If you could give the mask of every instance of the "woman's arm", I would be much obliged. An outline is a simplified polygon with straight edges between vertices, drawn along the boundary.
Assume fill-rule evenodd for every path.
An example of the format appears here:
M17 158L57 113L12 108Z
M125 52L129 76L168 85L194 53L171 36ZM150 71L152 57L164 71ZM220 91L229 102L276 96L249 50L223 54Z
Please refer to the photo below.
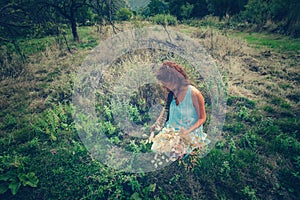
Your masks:
M156 127L158 127L162 128L162 127L164 123L163 121L162 123L162 120L166 120L168 119L168 115L166 119L162 119L164 118L164 114L166 110L170 106L165 105L162 109L159 115L154 124L150 127L150 131L154 131L152 130ZM165 94L165 104L171 105L170 104L173 97L173 94L169 92Z
M158 117L154 123L150 128L150 132L152 132L154 129L159 128L159 129L162 128L162 119L165 111L165 107L163 107Z
M165 111L165 107L163 107L160 113L160 114L157 119L155 123L157 123L159 126L161 122L161 120Z

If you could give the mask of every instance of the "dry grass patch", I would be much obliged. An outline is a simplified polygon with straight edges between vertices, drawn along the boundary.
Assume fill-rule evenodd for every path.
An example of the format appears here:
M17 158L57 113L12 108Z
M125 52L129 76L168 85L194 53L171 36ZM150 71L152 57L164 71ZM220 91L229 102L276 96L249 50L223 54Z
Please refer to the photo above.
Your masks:
M297 96L292 94L299 94L299 75L300 73L299 62L294 55L287 53L281 53L275 52L267 47L255 48L248 44L245 40L238 37L233 37L225 32L223 32L211 29L193 29L191 36L193 37L209 51L214 58L218 66L225 78L228 88L229 95L246 97L253 100L259 100L268 99L271 93L274 96L279 96L283 98L294 107L297 105L297 101L291 102L291 99L297 99Z

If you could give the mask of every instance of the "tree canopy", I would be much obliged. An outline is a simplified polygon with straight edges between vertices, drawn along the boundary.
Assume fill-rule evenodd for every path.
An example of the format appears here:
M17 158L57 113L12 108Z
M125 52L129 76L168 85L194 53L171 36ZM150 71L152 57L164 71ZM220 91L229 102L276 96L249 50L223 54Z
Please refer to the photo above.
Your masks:
M72 31L74 41L79 41L79 36L77 32L78 23L84 25L97 23L101 24L106 21L113 25L113 20L126 19L130 19L129 14L125 17L120 14L124 15L126 9L130 11L129 1L121 0L50 0L46 1L42 0L16 0L12 1L6 0L0 0L0 42L11 41L20 37L27 37L56 34L59 26L63 24L68 26ZM134 10L134 13L140 14L147 18L159 14L170 14L176 17L180 20L193 19L200 19L208 15L216 16L220 19L231 17L235 17L240 22L245 22L257 25L258 27L262 27L269 21L280 24L280 30L285 33L299 37L300 33L300 15L298 11L300 8L300 2L296 0L216 0L151 0L147 6L138 11Z

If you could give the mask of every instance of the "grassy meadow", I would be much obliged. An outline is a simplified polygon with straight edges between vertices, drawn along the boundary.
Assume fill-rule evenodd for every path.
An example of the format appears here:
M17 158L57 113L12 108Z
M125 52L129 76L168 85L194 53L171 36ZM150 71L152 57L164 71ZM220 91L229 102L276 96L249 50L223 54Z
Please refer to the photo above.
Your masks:
M8 68L0 71L0 193L0 199L167 199L247 199L251 200L266 199L298 199L300 195L299 187L300 183L300 62L300 40L280 35L222 29L212 26L206 26L181 24L166 27L166 29L179 31L194 39L206 48L215 61L225 84L227 97L227 113L220 139L213 150L206 156L202 158L193 155L184 160L179 160L162 169L147 173L127 173L114 170L95 159L85 147L77 134L73 118L72 98L75 74L83 61L95 47L106 39L111 37L115 34L110 26L104 27L100 33L95 26L79 26L80 43L72 41L71 33L67 31L65 37L49 37L17 41L21 52L14 46L1 46L1 53ZM136 153L146 151L149 146L121 137L115 124L103 123L102 128L109 134L112 143L127 145L129 150ZM119 32L139 27L151 26L150 22L134 21L116 25ZM135 102L137 106L132 108L133 121L140 122L144 119L142 102ZM99 107L99 112L106 114L104 120L109 117L109 108ZM125 62L130 66L130 59ZM12 55L7 52L17 52ZM210 107L208 102L208 112Z

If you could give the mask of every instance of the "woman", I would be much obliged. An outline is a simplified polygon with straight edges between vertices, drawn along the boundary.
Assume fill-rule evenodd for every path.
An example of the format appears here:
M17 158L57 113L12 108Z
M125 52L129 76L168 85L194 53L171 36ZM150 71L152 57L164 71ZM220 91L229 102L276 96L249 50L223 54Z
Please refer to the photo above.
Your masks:
M199 147L210 142L206 137L206 133L203 133L203 125L206 120L206 116L204 98L200 91L196 88L190 84L187 75L182 66L174 62L164 62L158 71L156 76L159 81L169 92L166 105L166 109L168 110L167 120L163 127L174 128L178 132L180 137L184 140L186 144L189 144L184 154L188 154L194 150L194 149ZM163 109L161 113L156 122L152 128L157 127L161 127L161 120L165 109Z

